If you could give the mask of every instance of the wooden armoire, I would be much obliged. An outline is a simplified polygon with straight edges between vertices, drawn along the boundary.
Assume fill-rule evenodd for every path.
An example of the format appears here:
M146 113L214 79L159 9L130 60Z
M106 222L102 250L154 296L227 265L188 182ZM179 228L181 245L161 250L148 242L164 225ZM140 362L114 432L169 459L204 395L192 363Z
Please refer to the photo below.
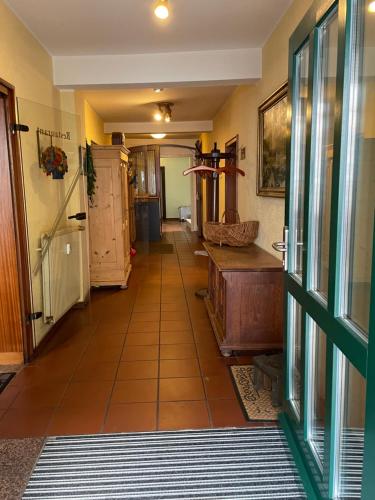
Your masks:
M91 148L96 175L96 185L93 200L89 207L90 247L90 278L91 286L118 285L123 288L127 288L127 281L131 270L130 255L128 178L128 150L122 145L103 146L93 145Z

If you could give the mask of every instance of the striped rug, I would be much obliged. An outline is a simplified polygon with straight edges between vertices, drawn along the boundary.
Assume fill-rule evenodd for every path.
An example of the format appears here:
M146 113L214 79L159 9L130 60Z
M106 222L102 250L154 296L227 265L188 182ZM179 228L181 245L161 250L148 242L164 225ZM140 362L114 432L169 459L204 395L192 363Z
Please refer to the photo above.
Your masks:
M231 429L115 434L48 438L31 477L23 498L28 499L136 499L211 499L215 498L240 499L302 499L306 498L288 447L281 430L275 427L251 429Z

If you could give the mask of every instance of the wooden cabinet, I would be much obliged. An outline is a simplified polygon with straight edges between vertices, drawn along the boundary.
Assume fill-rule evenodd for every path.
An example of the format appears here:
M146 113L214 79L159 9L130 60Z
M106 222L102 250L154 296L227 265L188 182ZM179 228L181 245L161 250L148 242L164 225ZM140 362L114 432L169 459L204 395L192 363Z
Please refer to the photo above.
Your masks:
M220 247L207 242L203 244L209 255L208 272L208 295L205 302L209 316L222 355L230 355L233 350L252 350L252 351L283 348L283 275L281 262L270 254L254 244L244 248Z
M128 150L123 146L104 146L92 145L92 152L93 160L96 173L96 185L94 199L89 208L90 248L90 280L92 286L113 285L127 286L127 281L131 270L130 257L128 170L127 171Z

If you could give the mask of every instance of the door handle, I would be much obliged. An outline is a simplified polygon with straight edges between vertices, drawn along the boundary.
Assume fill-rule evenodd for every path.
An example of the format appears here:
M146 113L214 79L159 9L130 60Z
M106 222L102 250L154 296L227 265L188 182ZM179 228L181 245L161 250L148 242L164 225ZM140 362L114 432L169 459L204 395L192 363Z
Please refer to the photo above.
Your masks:
M276 242L272 243L272 248L277 251L280 252L284 253L287 252L287 246L285 242L283 241L278 241L280 242Z
M288 236L289 228L285 226L283 230L283 236L284 240L272 243L272 248L276 251L281 252L283 255L283 267L285 271L287 271L288 259L287 255L288 249Z

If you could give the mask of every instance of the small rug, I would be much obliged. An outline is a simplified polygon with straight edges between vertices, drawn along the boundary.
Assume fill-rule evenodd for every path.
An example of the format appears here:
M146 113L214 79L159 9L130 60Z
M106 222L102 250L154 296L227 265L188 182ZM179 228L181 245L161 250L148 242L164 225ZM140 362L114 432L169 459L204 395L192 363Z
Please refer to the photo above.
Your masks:
M0 393L2 392L14 376L16 374L13 372L9 373L0 373Z
M273 407L271 399L271 391L267 389L256 390L253 382L254 380L254 366L250 365L233 365L229 367L237 394L245 416L250 421L278 421L278 414L282 409L279 407Z
M24 500L64 500L71 499L82 500L107 499L177 500L240 499L252 500L279 499L307 499L285 437L282 430L275 426L271 427L232 429L213 429L193 431L105 434L100 435L48 437L23 496Z

